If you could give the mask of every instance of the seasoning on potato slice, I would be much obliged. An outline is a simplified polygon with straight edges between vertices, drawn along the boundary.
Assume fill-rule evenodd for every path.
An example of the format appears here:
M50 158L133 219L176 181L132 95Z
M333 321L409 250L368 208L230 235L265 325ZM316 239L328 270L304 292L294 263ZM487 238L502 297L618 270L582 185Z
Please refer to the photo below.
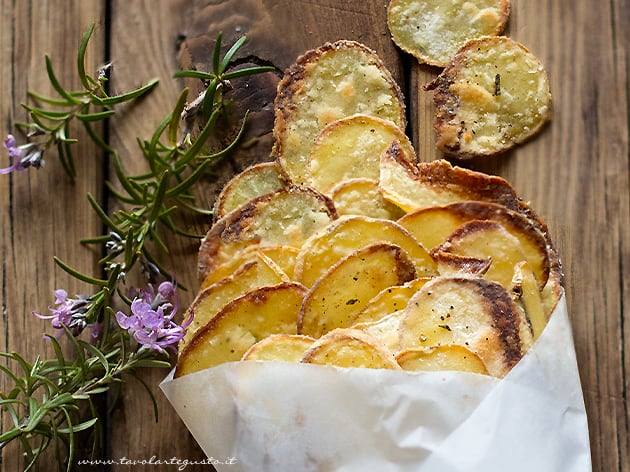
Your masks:
M331 267L309 290L304 299L298 318L298 333L317 338L330 330L349 326L368 301L384 289L393 285L400 285L415 278L416 274L413 262L400 246L381 242L364 247L350 254Z
M482 36L500 34L504 29L509 16L510 5L508 0L390 0L387 12L387 22L393 41L403 50L417 58L419 62L441 67L446 66L457 50L469 40Z
M399 87L376 53L364 45L354 41L340 40L333 43L327 43L300 56L293 65L288 68L278 86L275 102L274 147L272 152L286 173L296 185L305 184L307 162L314 140L322 128L332 121L359 113L394 121L401 129L405 129L405 113L404 100Z
M449 64L433 82L425 86L425 90L435 90L434 99L436 107L435 127L437 134L437 147L447 155L460 159L500 154L535 135L551 117L551 95L547 75L541 62L523 45L507 37L488 36L468 41L457 53Z
M360 114L351 116L334 121L325 126L317 136L315 140L308 159L307 168L307 184L325 194L330 195L331 189L340 182L352 178L364 178L378 180L379 176L379 164L380 154L386 150L393 141L397 141L404 151L401 155L408 159L411 164L416 162L415 151L410 141L403 131L393 122L376 117Z
M295 279L306 286L310 287L333 265L341 259L356 250L373 243L385 241L400 246L412 260L419 278L438 274L435 263L427 251L405 230L393 221L359 216L345 216L339 218L320 230L305 241L296 259L295 272Z
M347 329L336 329L318 339L305 354L302 362L314 364L331 365L342 367L355 367L378 369L400 370L400 367L392 354L370 336L360 330Z
M282 175L279 166L276 162L266 162L254 165L237 174L223 187L216 200L213 214L216 219L222 218L228 213L258 197L287 187L287 182L286 177Z
M229 260L245 248L253 245L266 246L284 245L299 247L310 235L326 225L337 216L334 205L330 199L313 189L302 187L292 187L258 197L220 219L209 229L200 246L198 258L198 270L200 278L204 278L217 267Z
M396 220L403 216L404 212L400 208L384 199L378 188L378 180L359 178L353 178L341 182L331 189L330 195L339 215L358 215L383 219Z
M396 354L396 359L402 369L413 371L456 371L469 372L487 375L488 371L482 359L476 354L466 347L452 344L444 345L427 348L420 348L408 349Z
M316 339L304 335L290 334L280 333L282 334L274 334L266 337L251 346L243 356L241 360L247 361L256 360L273 361L300 362L304 356L305 352L310 348Z
M225 305L216 316L197 331L181 352L175 373L175 378L227 362L240 360L247 350L258 341L270 335L280 333L295 333L297 314L306 289L298 283L282 283L274 286L268 286L249 291Z
M483 279L467 277L437 277L424 285L411 299L405 310L406 314L400 325L400 349L421 348L452 344L462 345L476 353L484 362L490 375L502 377L518 362L532 343L531 334L521 328L526 321L507 291L498 283Z

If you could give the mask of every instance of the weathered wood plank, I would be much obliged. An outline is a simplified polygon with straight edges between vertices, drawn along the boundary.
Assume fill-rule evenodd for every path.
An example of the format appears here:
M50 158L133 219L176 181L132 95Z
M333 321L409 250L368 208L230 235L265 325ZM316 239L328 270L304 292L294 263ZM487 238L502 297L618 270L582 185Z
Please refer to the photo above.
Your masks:
M84 139L74 147L78 178L73 184L67 176L53 153L45 156L46 168L0 177L0 241L2 268L0 275L2 322L0 345L3 351L16 351L32 362L38 356L52 355L52 351L42 335L53 331L48 321L37 320L31 315L33 311L47 314L47 307L54 302L53 290L65 288L70 296L92 290L68 276L54 264L53 254L79 270L89 273L95 272L98 255L79 245L79 239L101 233L100 224L84 196L89 192L100 198L102 194L102 153L88 140ZM14 133L19 143L24 143L23 138L11 123L26 120L26 114L19 104L27 101L27 89L54 97L46 74L44 55L50 55L59 81L67 88L80 86L76 70L76 52L80 38L91 22L99 23L91 44L87 67L95 71L104 59L103 3L96 1L74 1L61 3L56 1L27 1L13 2L1 0L2 24L0 31L0 48L3 64L0 70L0 112L2 116L2 140L9 133ZM25 462L16 443L2 450L0 470L8 471L24 470ZM2 415L2 431L12 423L7 415ZM6 167L8 161L3 148L0 167ZM39 470L50 470L50 465L43 461ZM54 460L54 456L49 453L47 461Z

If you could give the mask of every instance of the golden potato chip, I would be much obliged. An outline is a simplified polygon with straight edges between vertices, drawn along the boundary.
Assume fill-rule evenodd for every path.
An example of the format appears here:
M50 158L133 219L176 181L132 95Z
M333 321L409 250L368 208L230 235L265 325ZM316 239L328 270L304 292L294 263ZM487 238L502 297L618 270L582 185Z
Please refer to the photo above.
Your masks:
M513 236L499 223L489 220L472 220L463 224L448 237L445 242L436 248L436 253L449 253L465 257L491 261L490 265L485 273L485 278L498 282L507 290L511 288L514 275L515 266L526 259L520 242Z
M197 295L188 309L187 316L191 311L194 316L182 341L182 345L186 343L192 338L196 331L209 321L226 305L232 300L254 289L264 286L276 285L284 281L283 276L266 263L266 261L257 258L245 263L231 275L201 290Z
M295 333L298 311L306 290L303 286L295 283L282 283L277 285L262 287L248 292L225 305L217 315L196 332L180 353L174 377L179 377L227 362L240 360L250 347L262 339L277 333Z
M286 72L279 84L275 102L274 147L272 152L285 172L296 185L303 185L306 181L307 161L315 138L323 127L332 121L359 113L390 120L405 129L405 107L401 91L389 72L374 51L356 41L340 40L333 43L327 43L302 55Z
M303 245L297 257L295 267L295 279L309 287L333 265L341 259L356 250L376 242L388 242L401 247L413 261L419 278L438 274L435 263L427 251L405 230L393 221L359 216L346 216L339 218L310 237Z
M391 121L367 115L357 114L328 123L316 137L308 159L307 168L307 184L325 194L330 195L331 189L341 181L353 178L363 178L378 180L380 154L386 150L393 141L397 141L404 150L403 154L413 165L416 161L415 152L411 143L403 131Z
M405 308L409 300L430 278L417 278L402 285L391 286L384 289L371 299L370 299L366 305L358 314L352 323L361 323L377 321L386 315L401 310Z
M266 337L251 346L243 356L241 360L247 361L254 360L275 361L296 362L300 362L304 356L305 352L310 348L316 339L306 336L294 334L283 334L274 334Z
M510 184L502 178L473 171L452 165L446 160L441 160L420 163L416 166L410 165L407 159L401 156L402 148L394 142L380 157L380 169L379 186L384 198L398 206L407 212L423 208L463 201L475 200L496 203L519 212L522 208L522 204Z
M393 355L367 334L361 331L345 328L347 329L336 329L318 339L304 355L302 362L314 364L332 365L340 367L355 367L379 369L401 370Z
M384 289L393 285L399 285L415 278L416 274L414 266L408 255L398 246L387 243L376 243L353 252L331 267L309 290L304 299L298 319L298 333L317 338L330 330L349 326L368 301Z
M548 316L545 312L541 295L535 276L528 263L524 261L516 265L513 281L513 286L512 291L518 294L517 300L521 302L524 309L531 328L534 341L539 337L547 323Z
M395 355L397 361L402 369L414 371L458 371L469 372L487 375L488 373L487 369L481 358L469 349L465 347L457 345L450 344L421 349L417 348L413 349L408 349Z
M494 203L477 201L465 201L442 206L438 206L421 209L411 212L399 219L398 223L406 229L426 248L433 248L440 244L463 223L473 220L490 220L500 223L502 227L518 240L522 251L535 273L541 287L545 284L549 275L551 262L547 240L538 223L521 213L510 210L503 206Z

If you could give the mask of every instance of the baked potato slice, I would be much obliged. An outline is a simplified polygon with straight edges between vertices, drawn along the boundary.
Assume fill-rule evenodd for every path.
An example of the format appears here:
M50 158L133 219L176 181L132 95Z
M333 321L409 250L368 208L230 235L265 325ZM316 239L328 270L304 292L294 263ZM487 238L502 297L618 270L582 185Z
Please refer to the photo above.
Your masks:
M483 279L467 277L436 277L424 285L409 301L399 330L400 349L423 348L454 344L463 346L471 350L482 359L490 375L502 377L520 360L532 342L530 333L528 339L521 339L528 334L523 329L523 316L507 291L498 283Z
M370 300L382 290L393 285L399 285L414 279L416 272L412 261L400 246L380 242L359 249L342 259L321 276L309 290L304 299L298 318L298 333L317 338L336 328L348 327L365 305Z
M436 145L444 154L460 159L498 155L533 137L551 117L551 98L549 82L543 65L525 46L508 37L500 36L486 36L469 41L459 49L451 61L434 81L425 86L425 90L435 90L434 101L436 106L435 127L437 135Z
M187 317L192 311L193 318L180 345L180 348L189 341L200 328L208 322L226 305L232 300L254 289L264 286L276 285L286 281L284 276L267 263L264 259L259 257L246 262L231 275L201 290L197 295L188 309Z
M362 331L347 328L345 329L336 329L319 338L304 355L302 362L312 364L331 365L342 367L401 370L392 354L370 336Z
M404 152L397 143L393 143L381 156L380 161L379 188L384 198L398 206L406 212L410 212L423 208L471 200L497 203L515 211L522 211L522 205L510 183L501 178L451 165L447 160L439 160L420 163L416 166L409 164L408 159L400 154Z
M419 278L438 274L435 263L427 251L405 230L393 221L359 216L345 216L337 219L305 241L297 257L295 267L295 279L310 288L328 269L341 259L354 251L373 243L384 241L401 247L412 260Z
M325 194L330 195L332 188L341 181L353 178L363 178L378 180L380 154L386 150L394 140L405 150L401 155L408 159L411 164L415 164L416 160L414 148L402 129L391 121L368 115L357 114L334 121L325 126L316 137L307 161L307 184Z
M436 254L447 253L465 257L491 261L490 265L485 273L484 277L499 283L508 291L511 287L516 265L527 260L519 240L512 235L499 223L489 220L472 220L463 224L457 229L440 245L434 250ZM546 280L538 280L543 277L539 273L537 278L540 288L544 287Z
M334 205L330 199L313 189L302 187L290 187L254 199L214 223L205 236L200 247L198 257L198 270L200 278L204 278L219 266L233 258L242 250L251 246L267 246L286 245L299 248L309 236L337 217Z
M316 339L307 336L292 334L280 333L282 334L274 334L266 337L251 346L243 356L241 360L245 361L254 360L273 361L300 362L304 356L305 352L310 348Z
M277 191L287 187L288 183L286 178L281 172L278 164L274 161L261 163L256 164L235 175L223 188L217 197L213 212L215 219L220 219L232 211L254 199L263 195Z
M508 0L390 0L387 12L387 22L392 39L401 49L417 58L419 62L441 67L446 66L457 50L469 40L486 35L498 35L503 31L509 15L510 6Z
M298 312L306 290L302 285L294 283L283 283L273 286L266 286L248 292L225 305L217 315L196 332L180 353L175 372L175 378L228 362L240 360L250 347L262 339L276 333L295 333Z
M398 353L394 356L403 370L416 371L456 371L469 372L488 375L488 371L482 359L476 354L466 347L452 344L425 348L420 348L408 349Z
M359 113L374 116L392 121L401 128L405 128L405 108L402 93L390 73L373 50L358 42L346 40L340 40L333 43L327 43L302 55L285 72L283 79L279 82L275 101L274 144L272 152L285 172L296 185L306 184L307 162L314 140L324 126L333 121Z
M396 220L402 217L405 213L400 208L384 199L378 188L378 180L365 179L361 178L353 178L339 183L331 190L330 194L339 215L357 215L390 220Z
M493 203L478 201L464 201L441 206L420 209L407 214L398 220L398 223L406 229L427 249L432 249L446 240L451 233L464 223L473 220L490 220L499 223L513 236L518 240L526 259L534 270L540 286L544 286L548 278L551 265L551 257L546 238L537 224L521 213L510 210L503 206Z

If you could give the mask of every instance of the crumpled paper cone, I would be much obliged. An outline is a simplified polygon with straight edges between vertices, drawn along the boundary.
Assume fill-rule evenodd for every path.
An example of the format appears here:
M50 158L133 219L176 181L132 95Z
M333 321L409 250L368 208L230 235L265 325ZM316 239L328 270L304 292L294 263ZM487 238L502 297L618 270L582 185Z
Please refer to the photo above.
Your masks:
M503 379L459 372L412 372L364 369L350 369L289 363L250 362L230 363L175 379L172 371L160 387L218 471L411 471L415 472L536 471L591 472L588 426L565 299L563 296L546 328L532 349Z

